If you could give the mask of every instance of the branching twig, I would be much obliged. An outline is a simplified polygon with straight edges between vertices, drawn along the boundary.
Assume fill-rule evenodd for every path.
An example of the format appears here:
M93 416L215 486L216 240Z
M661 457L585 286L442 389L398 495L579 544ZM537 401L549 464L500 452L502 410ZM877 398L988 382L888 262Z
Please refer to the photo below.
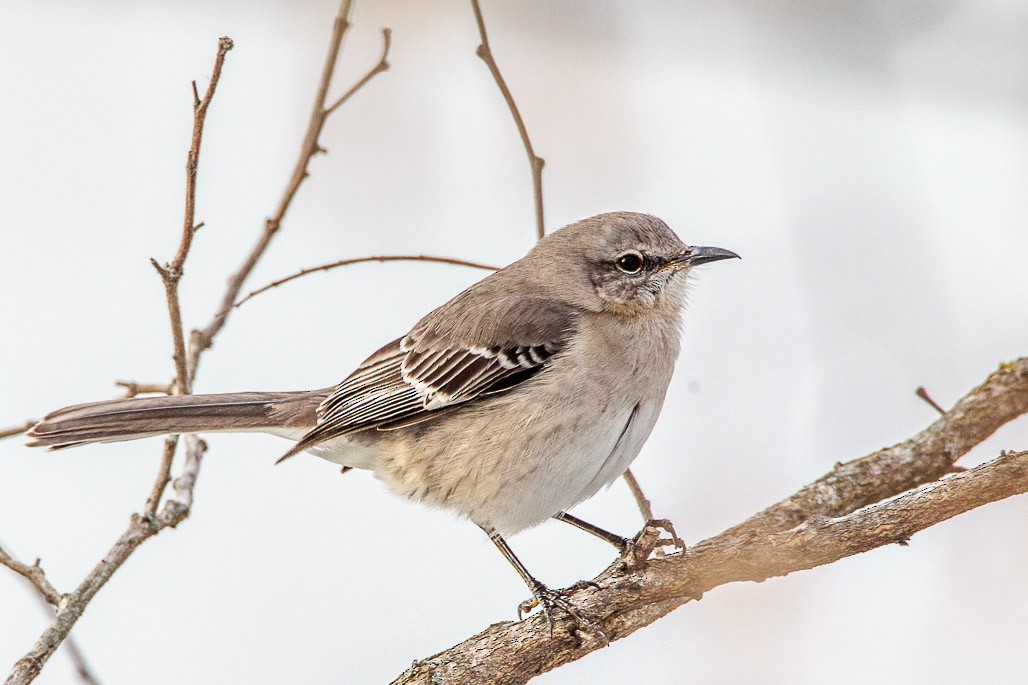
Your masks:
M138 547L144 542L166 528L175 527L189 515L189 505L177 499L169 499L160 512L152 516L134 514L128 528L104 557L72 593L60 605L53 621L29 652L15 664L5 685L20 685L31 682L38 675L46 661L60 645L94 596ZM204 446L198 440L195 453L187 448L187 458L192 452L194 469L191 476L195 481L195 475Z
M194 104L194 120L190 147L187 158L186 171L186 195L182 235L177 253L169 263L162 267L155 259L150 260L160 275L165 288L172 331L176 376L177 394L188 394L191 389L191 380L186 364L186 353L178 291L178 285L183 273L183 267L192 244L193 236L196 230L195 215L196 182L199 158L206 115L218 84L226 55L233 47L232 39L224 36L220 38L214 66L206 92L202 100L198 96L194 80L193 84Z
M0 439L12 437L20 435L28 430L38 422L38 420L27 420L24 424L7 428L0 429Z
M115 381L115 385L124 388L125 392L122 397L128 399L143 394L162 394L169 395L175 392L176 384L175 380L165 384L153 383L140 383L132 381L120 381Z
M492 54L483 17L478 0L470 0L475 16L481 42L477 49L476 53L487 65L508 106L516 125L527 155L531 169L537 233L538 238L544 237L545 233L542 186L542 172L545 161L536 155L528 134L527 128L509 89Z
M311 273L327 271L332 269L356 264L373 262L413 261L448 264L493 271L497 271L499 267L459 259L425 255L389 255L387 256L374 256L359 258L346 259L314 267L302 269L298 272L287 277L272 282L251 292L233 305L238 307L255 296Z
M47 602L56 607L61 603L62 596L47 579L38 559L33 565L26 564L14 558L0 546L0 563L27 579Z
M206 327L192 331L190 338L190 348L187 366L191 375L195 375L201 353L212 346L214 338L225 324L244 283L276 234L299 188L308 175L308 166L314 155L325 151L318 141L328 116L365 85L376 75L388 69L389 65L387 59L390 46L390 29L383 29L384 47L379 62L362 78L330 107L326 107L327 98L342 42L349 25L348 17L353 0L343 0L335 20L327 58L323 70L309 124L296 165L274 215L267 219L259 238L237 272L230 277L228 287L214 316Z
M3 549L4 545L0 542L0 564L6 565L22 575L26 575L17 566L25 569L32 574L38 573L38 578L32 577L27 577L34 589L32 594L39 600L40 606L47 614L48 618L53 617L53 612L59 605L62 598L45 577L38 559L31 567L13 559L11 554ZM70 635L63 641L66 652L73 665L81 681L89 685L100 685L98 679L93 672L74 638Z
M202 122L219 76L225 53L232 45L226 37L219 42L218 57L207 94L201 99L194 85L194 134L187 167L186 213L181 244L173 260L164 266L154 263L165 284L175 344L176 390L181 393L189 392L202 352L211 346L214 338L222 328L245 280L264 253L307 173L306 168L312 156L323 150L318 143L318 138L328 116L374 76L389 67L385 59L389 46L389 32L384 30L385 45L382 58L370 72L328 109L324 105L346 27L352 0L344 0L335 21L332 38L314 109L299 160L275 215L268 220L256 245L251 249L242 266L232 277L221 299L221 307L206 328L192 331L188 353L182 340L181 314L178 309L177 286L195 232L202 224L194 224L196 167L202 135ZM75 591L63 599L53 621L28 654L17 662L5 683L11 685L29 683L38 675L46 661L60 645L95 595L139 545L166 528L175 527L189 515L195 483L207 445L195 436L187 434L183 472L172 483L173 493L158 511L161 496L170 478L170 468L174 453L175 435L166 440L161 470L147 503L145 513L133 515L129 527L104 558L86 577ZM129 384L129 392L141 390Z
M652 560L628 573L617 562L594 580L601 588L582 587L570 594L580 611L597 624L611 640L621 639L718 585L745 580L756 581L818 566L890 543L905 543L914 533L978 506L1028 491L1028 452L1007 453L973 470L944 477L952 463L1008 421L1028 413L1028 357L1004 365L931 426L907 441L835 467L830 473L741 524L691 547L687 552ZM500 623L450 649L414 665L393 684L523 683L539 674L579 658L604 645L598 641L582 641L562 630L551 635L544 616L516 623Z
M189 515L192 498L192 490L206 445L191 436L187 436L186 462L182 474L175 482L175 496L167 501L159 514L157 508L170 476L170 471L178 436L171 436L166 440L162 465L143 515L134 514L129 527L105 558L88 574L73 594L61 598L54 619L30 652L16 663L7 680L7 685L29 683L38 675L44 664L65 639L94 595L140 544L165 528L175 526ZM185 352L178 295L178 286L196 227L194 221L197 166L206 113L214 94L226 54L233 46L231 38L221 37L210 82L204 98L199 100L194 81L194 124L191 145L187 160L186 203L184 227L179 249L172 261L163 266L151 260L162 279L165 289L174 343L176 372L176 391L182 395L190 391L191 379L185 365Z

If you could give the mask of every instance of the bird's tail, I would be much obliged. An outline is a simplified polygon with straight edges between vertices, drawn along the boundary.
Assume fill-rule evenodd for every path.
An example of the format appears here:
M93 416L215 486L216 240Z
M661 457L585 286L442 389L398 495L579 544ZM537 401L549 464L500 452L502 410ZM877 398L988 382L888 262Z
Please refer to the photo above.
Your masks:
M49 414L27 432L28 445L56 450L96 442L115 442L167 434L223 431L238 432L266 432L297 439L316 424L316 409L327 391L299 392L255 392L120 399L70 406Z

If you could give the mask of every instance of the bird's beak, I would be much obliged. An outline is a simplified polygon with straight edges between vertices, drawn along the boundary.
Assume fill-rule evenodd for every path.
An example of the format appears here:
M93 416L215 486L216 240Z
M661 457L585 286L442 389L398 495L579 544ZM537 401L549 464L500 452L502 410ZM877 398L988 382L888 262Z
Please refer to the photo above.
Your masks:
M690 268L702 264L715 261L734 258L741 258L737 254L729 250L717 247L701 246L695 246L687 249L668 264L676 270Z

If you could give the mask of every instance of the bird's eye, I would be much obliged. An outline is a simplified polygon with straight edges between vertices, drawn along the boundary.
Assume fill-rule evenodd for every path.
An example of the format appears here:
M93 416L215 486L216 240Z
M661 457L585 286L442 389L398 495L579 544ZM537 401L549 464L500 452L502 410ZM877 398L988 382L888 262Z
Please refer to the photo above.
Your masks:
M624 273L629 274L637 274L642 270L644 263L644 258L639 252L632 250L619 255L615 260L615 266Z

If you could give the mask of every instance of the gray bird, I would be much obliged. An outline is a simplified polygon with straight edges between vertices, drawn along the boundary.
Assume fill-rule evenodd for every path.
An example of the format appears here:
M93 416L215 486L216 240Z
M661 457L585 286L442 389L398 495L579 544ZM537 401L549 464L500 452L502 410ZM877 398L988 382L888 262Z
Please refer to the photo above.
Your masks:
M52 412L29 431L29 444L53 449L179 433L260 431L298 441L282 460L304 450L345 467L371 470L394 491L407 498L458 512L480 526L515 568L548 614L556 605L577 616L567 601L532 577L502 538L556 517L622 547L626 540L565 513L620 477L638 455L659 414L679 354L681 317L689 269L700 264L739 256L721 248L687 246L660 219L646 214L619 212L598 215L563 228L540 240L525 257L485 278L424 317L408 333L377 350L337 387L297 392L253 392L112 400L74 406Z

